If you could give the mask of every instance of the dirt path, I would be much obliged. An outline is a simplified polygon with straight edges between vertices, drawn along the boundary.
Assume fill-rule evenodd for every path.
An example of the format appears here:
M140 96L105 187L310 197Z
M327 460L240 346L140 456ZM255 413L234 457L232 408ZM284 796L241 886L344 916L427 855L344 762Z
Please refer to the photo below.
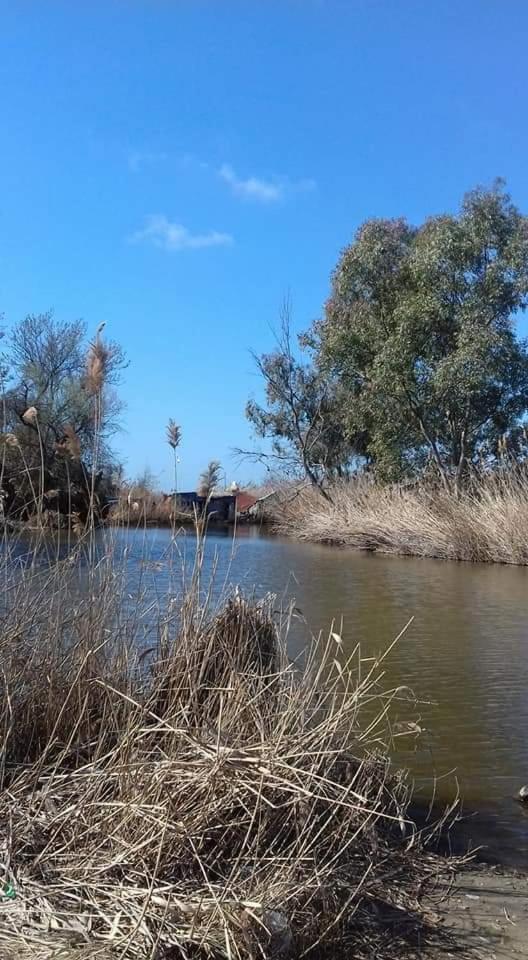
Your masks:
M441 924L445 932L451 935L454 946L434 955L434 960L447 957L472 960L519 960L528 958L528 876L515 875L491 868L475 870L459 875L451 897L441 909Z

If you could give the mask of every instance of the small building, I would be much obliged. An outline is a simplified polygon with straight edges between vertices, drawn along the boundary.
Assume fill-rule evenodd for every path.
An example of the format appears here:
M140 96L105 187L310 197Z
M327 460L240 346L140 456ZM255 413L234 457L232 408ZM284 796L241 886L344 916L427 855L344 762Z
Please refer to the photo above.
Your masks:
M243 491L238 490L236 494L236 511L237 517L243 517L247 516L258 501L258 497L256 495Z
M196 512L200 517L206 512L207 517L219 522L229 523L235 521L236 511L236 496L229 494L224 494L214 495L209 498L200 496L196 491L179 493L174 496L176 509L186 513L194 514Z
M271 495L257 496L256 494L237 489L230 493L221 493L208 498L201 496L196 491L183 492L173 495L176 509L182 513L201 516L207 511L207 516L213 520L224 523L232 523L236 520L260 522L262 518L262 507Z

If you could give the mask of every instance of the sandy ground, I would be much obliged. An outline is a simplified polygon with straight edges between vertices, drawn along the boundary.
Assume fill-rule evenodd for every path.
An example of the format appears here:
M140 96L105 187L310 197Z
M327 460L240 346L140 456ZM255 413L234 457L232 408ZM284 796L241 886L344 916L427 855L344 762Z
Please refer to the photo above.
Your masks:
M430 917L439 934L436 947L410 948L408 956L422 960L514 960L528 960L528 876L506 872L499 867L475 867L459 874L448 898L440 904L431 904ZM40 948L36 945L26 951L19 942L15 946L0 939L0 960L107 960L112 960L105 948L83 947L49 941L43 936Z
M472 960L515 960L528 957L528 876L515 875L503 872L498 868L485 867L459 874L450 899L440 908L440 924L444 932L448 934L448 946L430 955L432 960L449 957Z

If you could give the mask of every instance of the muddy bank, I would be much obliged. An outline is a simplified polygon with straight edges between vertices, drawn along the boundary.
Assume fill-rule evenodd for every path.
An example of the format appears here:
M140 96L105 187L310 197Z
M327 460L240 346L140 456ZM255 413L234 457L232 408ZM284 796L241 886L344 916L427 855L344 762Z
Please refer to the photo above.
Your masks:
M457 877L455 885L448 899L437 908L438 929L443 935L443 945L432 952L423 953L432 960L449 957L467 958L473 960L515 960L528 957L528 876L504 871L497 867L481 867L462 871Z

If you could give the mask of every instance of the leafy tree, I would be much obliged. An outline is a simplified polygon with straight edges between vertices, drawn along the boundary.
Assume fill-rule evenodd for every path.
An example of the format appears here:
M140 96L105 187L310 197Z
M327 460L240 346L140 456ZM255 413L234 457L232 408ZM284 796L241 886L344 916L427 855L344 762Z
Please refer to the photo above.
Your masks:
M500 444L517 435L521 419L528 405L528 356L526 344L517 338L514 327L516 312L525 309L528 301L528 221L513 204L499 181L489 190L475 190L465 196L459 215L434 216L415 229L402 219L366 221L349 247L344 250L332 279L332 289L323 320L315 325L308 340L318 351L319 370L337 377L346 399L344 413L350 434L363 431L370 455L382 477L398 477L433 464L446 487L458 490L469 464L493 458Z
M154 494L158 488L158 478L147 464L140 474L135 478L130 487L131 495L135 497L145 497Z
M38 411L38 425L46 457L53 456L55 444L63 440L65 424L68 424L78 438L84 459L89 461L94 443L95 424L93 394L87 382L86 325L81 321L59 323L51 313L28 316L14 327L8 340L6 360L12 382L5 395L6 416L10 427L15 429L22 424L28 425L24 418L25 411L32 406ZM122 404L113 391L125 362L122 347L115 343L105 344L105 365L101 416L97 427L104 442L115 433ZM35 424L32 433L37 433Z
M362 453L359 434L355 436L353 445L345 438L339 400L339 385L301 355L295 356L292 342L289 303L284 304L281 316L281 327L274 352L254 357L257 368L263 379L265 387L266 406L250 400L246 407L246 415L253 427L257 437L271 440L271 451L250 454L254 458L272 462L284 472L294 476L305 476L327 496L326 481L344 473L354 447L356 453Z
M2 362L6 369L2 399L4 436L12 438L8 455L3 459L3 481L20 490L26 503L30 501L29 494L22 489L27 478L33 491L40 488L42 494L48 489L82 491L84 499L111 469L110 439L117 428L122 405L114 390L124 363L123 350L115 343L103 343L99 335L88 350L86 346L86 326L80 321L59 323L51 313L28 316L14 327L7 340Z

